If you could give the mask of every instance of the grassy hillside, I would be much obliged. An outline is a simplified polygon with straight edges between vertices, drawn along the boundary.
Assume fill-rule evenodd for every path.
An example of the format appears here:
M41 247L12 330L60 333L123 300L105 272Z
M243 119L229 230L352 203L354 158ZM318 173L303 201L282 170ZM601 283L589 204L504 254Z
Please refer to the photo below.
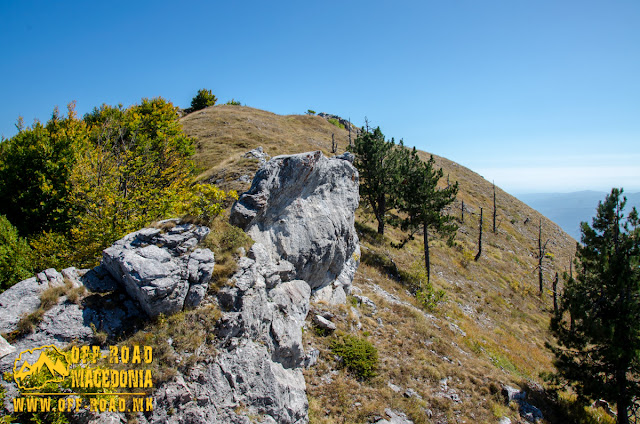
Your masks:
M383 409L388 407L405 413L416 422L496 422L504 415L519 423L518 407L505 405L499 392L502 384L535 388L544 383L541 374L553 371L552 357L544 344L551 340L547 329L552 308L551 281L554 275L565 271L575 250L575 241L549 220L497 187L497 232L492 232L493 191L491 183L472 171L444 158L436 157L436 162L451 182L458 181L461 188L456 202L449 212L460 219L462 200L466 210L453 248L434 238L432 242L432 283L446 292L446 300L434 310L424 311L410 294L422 272L423 255L420 237L399 250L390 245L405 236L400 230L391 228L383 238L375 234L373 217L360 208L356 218L362 245L362 262L353 284L376 304L376 309L357 303L352 297L346 306L315 305L316 310L327 310L334 313L339 332L350 333L365 337L378 348L380 360L377 376L368 382L359 381L340 368L330 350L330 344L336 335L323 336L310 328L304 333L309 347L321 350L319 364L306 371L312 423L367 422L376 416L386 417ZM198 140L197 163L202 171L201 178L217 182L224 188L247 189L250 183L238 181L241 175L252 175L258 167L257 160L241 157L246 152L261 145L270 156L319 150L330 156L332 133L339 145L338 153L344 152L348 142L348 132L331 124L321 117L301 115L282 116L252 108L225 105L211 107L181 118L185 131ZM545 293L538 297L536 252L539 221L542 225L543 242L548 239L548 257L544 266ZM483 253L476 263L479 209L484 209ZM562 422L555 411L544 409L548 422ZM413 389L420 397L404 397L406 389ZM547 405L543 402L537 403L543 410Z

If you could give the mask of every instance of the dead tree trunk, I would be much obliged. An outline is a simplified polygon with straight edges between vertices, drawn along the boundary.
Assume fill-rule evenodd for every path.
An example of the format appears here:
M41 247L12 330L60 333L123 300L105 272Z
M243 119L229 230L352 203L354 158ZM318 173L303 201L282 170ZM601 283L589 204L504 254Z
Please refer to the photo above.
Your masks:
M425 266L427 274L427 287L430 283L430 258L429 245L428 234L427 225L423 225L423 229L424 233L423 240L424 246L425 262Z
M569 261L569 276L571 280L572 278L572 258L570 258Z
M546 256L546 251L549 240L548 238L543 244L542 239L542 229L541 218L539 224L538 250L537 257L538 261L537 270L538 268L539 291L539 295L542 296L543 292L543 261Z
M461 210L461 223L464 223L464 201L462 201Z
M557 287L559 276L558 278L558 274L556 271L555 277L552 284L553 284L553 296L554 312L557 317L558 311L557 292Z
M474 260L476 261L480 258L482 251L482 239L483 219L483 208L480 208L479 230L478 249L478 251L476 255Z
M495 183L493 183L493 232L495 235L496 231L496 217L497 213L496 200L496 196Z
M336 134L332 133L332 147L331 152L332 154L336 154L337 152L337 144L335 140L335 135Z

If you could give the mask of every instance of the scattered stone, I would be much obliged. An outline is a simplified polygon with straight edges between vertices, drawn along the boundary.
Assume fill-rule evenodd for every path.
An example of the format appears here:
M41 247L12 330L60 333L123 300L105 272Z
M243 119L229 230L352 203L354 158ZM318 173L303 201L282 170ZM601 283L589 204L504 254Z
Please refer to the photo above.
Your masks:
M542 412L536 407L527 402L527 393L508 385L503 385L502 390L503 395L507 404L511 401L515 401L518 405L520 415L527 420L534 423L544 418Z
M305 368L309 368L315 366L319 358L320 352L319 350L314 348L309 351L306 356L303 363L303 367Z
M422 396L417 393L414 389L408 388L403 394L404 397L407 398L416 398L422 400Z
M332 156L334 157L333 158L344 160L349 161L347 162L353 163L355 159L355 155L353 153L347 152L342 153L344 154Z
M361 295L354 294L353 297L357 300L359 304L368 306L372 309L374 313L377 312L377 307L375 303L369 298L365 296Z
M335 331L336 329L336 325L330 321L320 315L315 315L313 319L314 324L319 328L320 328L327 331Z
M498 424L511 424L511 419L507 417L501 417Z
M270 158L270 157L265 151L264 153L263 147L260 146L250 151L245 153L243 156L245 158L250 158L259 160L260 164L262 165L266 163Z
M397 393L400 393L402 389L402 388L390 382L387 383L388 387L393 391Z
M389 418L389 420L383 419L376 421L376 424L413 424L413 421L409 419L404 413L397 411L392 410L389 408L385 408L385 413Z

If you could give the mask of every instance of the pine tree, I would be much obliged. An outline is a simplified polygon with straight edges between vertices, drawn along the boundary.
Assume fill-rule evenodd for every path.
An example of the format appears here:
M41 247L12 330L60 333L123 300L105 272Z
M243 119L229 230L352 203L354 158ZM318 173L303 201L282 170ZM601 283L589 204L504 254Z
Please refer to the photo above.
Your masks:
M212 94L211 90L205 89L200 89L194 97L191 102L191 113L205 108L211 106L215 105L217 98L216 96Z
M366 204L371 208L378 223L378 234L384 234L385 224L389 221L388 212L396 207L396 197L395 193L399 179L398 168L398 158L394 140L386 140L379 127L372 131L367 126L354 141L355 164L360 174L360 195Z
M441 188L438 187L438 183L443 174L442 169L436 169L433 155L426 163L420 159L415 148L409 153L401 145L399 150L406 152L401 156L399 172L403 179L399 186L399 209L406 214L407 218L403 221L403 228L411 231L410 239L420 228L423 232L423 241L425 260L425 266L427 274L427 284L430 284L430 268L429 233L434 232L446 238L451 244L457 228L454 222L454 218L445 213L445 208L454 201L458 190L458 183Z
M551 326L559 345L552 348L556 356L558 376L568 381L582 398L600 398L617 403L617 423L628 423L630 410L636 409L640 390L640 223L635 208L625 217L623 212L627 198L621 198L622 190L613 189L603 202L599 203L596 216L590 226L586 223L581 223L582 243L577 249L575 278L564 276L567 280L558 311L555 315Z

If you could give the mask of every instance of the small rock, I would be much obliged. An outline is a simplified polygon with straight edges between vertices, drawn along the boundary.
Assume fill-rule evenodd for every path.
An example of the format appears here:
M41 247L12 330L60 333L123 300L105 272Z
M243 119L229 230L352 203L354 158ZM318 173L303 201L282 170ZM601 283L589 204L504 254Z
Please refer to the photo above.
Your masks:
M361 304L365 305L373 309L374 312L377 311L377 307L375 303L369 298L365 296L358 295L354 295L354 298L357 299L358 303Z
M322 316L320 315L315 315L313 319L313 321L316 325L317 327L328 331L332 331L336 330L336 325Z
M306 355L304 360L303 363L304 368L309 368L315 365L317 362L319 358L320 352L319 350L314 348L310 350L308 354Z
M0 338L0 358L1 358L15 351L15 348L9 344L1 335Z
M404 397L407 398L411 398L413 397L422 400L422 396L417 393L414 389L408 388L403 394Z
M392 390L397 393L400 393L402 389L398 386L390 382L388 382L388 387Z

